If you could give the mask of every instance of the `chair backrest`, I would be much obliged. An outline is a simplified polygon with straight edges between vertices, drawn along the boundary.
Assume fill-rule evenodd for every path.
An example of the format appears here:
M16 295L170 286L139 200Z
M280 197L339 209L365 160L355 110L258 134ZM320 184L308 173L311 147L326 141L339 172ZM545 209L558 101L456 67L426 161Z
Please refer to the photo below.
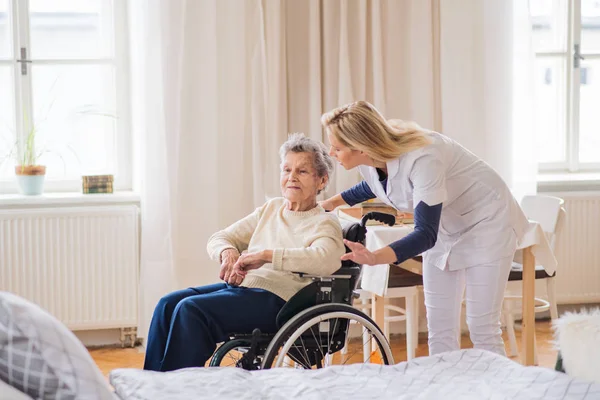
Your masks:
M556 225L555 231L553 236L550 239L550 243L551 247L555 252L555 246L557 241L558 241L561 234L566 223L566 221L567 215L565 207L561 207L559 213L558 219Z
M564 203L563 199L557 197L544 195L528 195L523 198L521 202L521 206L527 218L538 222L547 236L552 248L554 247L558 230L563 226L566 213L563 207Z

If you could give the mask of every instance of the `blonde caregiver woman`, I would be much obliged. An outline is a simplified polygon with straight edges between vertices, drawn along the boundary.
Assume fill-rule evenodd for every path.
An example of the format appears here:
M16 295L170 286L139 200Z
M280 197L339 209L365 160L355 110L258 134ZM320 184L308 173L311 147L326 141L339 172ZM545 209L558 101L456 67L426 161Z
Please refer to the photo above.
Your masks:
M527 220L505 183L489 165L449 138L438 133L424 130L414 123L385 119L374 106L363 100L334 109L322 116L322 124L326 130L331 147L330 154L347 170L357 167L364 180L355 186L322 202L322 206L327 210L332 210L341 205L352 205L375 197L400 211L414 212L415 231L402 239L373 252L358 243L346 242L352 252L341 257L366 265L400 263L423 252L423 273L425 302L427 310L430 354L460 349L460 315L463 292L466 298L466 315L471 339L475 347L505 355L504 344L501 337L500 316L504 292L517 242L523 235L527 226Z

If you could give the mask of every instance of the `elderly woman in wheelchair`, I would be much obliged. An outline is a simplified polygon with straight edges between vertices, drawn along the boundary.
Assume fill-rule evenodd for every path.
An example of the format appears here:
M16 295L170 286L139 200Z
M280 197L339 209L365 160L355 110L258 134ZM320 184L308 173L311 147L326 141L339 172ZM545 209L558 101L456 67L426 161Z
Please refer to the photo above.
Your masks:
M164 296L156 306L149 331L144 369L166 371L182 368L204 366L212 354L211 366L225 365L232 358L234 365L250 369L266 368L291 364L305 368L320 367L332 362L333 354L346 345L351 319L363 327L363 340L377 344L376 358L385 363L392 363L391 351L379 328L365 315L351 307L352 295L360 273L360 267L347 260L340 270L340 259L345 251L341 226L334 215L325 212L317 202L317 196L326 186L334 166L325 145L295 133L280 148L282 198L272 199L249 215L210 237L207 247L211 258L221 263L220 277L224 283L180 290ZM349 227L347 237L355 241L364 241L364 224Z

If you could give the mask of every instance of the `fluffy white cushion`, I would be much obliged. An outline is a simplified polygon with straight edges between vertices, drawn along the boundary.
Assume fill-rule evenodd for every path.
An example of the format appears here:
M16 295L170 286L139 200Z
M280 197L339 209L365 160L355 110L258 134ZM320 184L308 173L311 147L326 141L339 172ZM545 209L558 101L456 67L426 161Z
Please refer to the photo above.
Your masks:
M571 376L600 383L600 309L587 310L585 309L577 313L567 313L558 319L553 323L555 330L555 336L563 361L563 365L565 372Z
M5 292L0 292L0 380L36 399L114 399L107 383L95 364L89 353L73 333L55 318L36 305L15 295Z

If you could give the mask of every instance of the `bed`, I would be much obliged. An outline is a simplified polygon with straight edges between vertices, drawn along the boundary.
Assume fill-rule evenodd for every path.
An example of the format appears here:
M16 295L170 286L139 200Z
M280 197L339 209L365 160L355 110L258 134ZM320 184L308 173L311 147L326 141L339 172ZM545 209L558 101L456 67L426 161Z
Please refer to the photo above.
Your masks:
M390 366L362 365L335 366L320 370L308 370L276 369L250 372L236 368L190 368L172 372L163 373L130 369L118 369L111 372L110 380L119 399L126 400L161 399L165 400L214 399L365 399L600 399L600 385L585 381L542 367L525 367L511 360L483 350L469 349L420 358Z

